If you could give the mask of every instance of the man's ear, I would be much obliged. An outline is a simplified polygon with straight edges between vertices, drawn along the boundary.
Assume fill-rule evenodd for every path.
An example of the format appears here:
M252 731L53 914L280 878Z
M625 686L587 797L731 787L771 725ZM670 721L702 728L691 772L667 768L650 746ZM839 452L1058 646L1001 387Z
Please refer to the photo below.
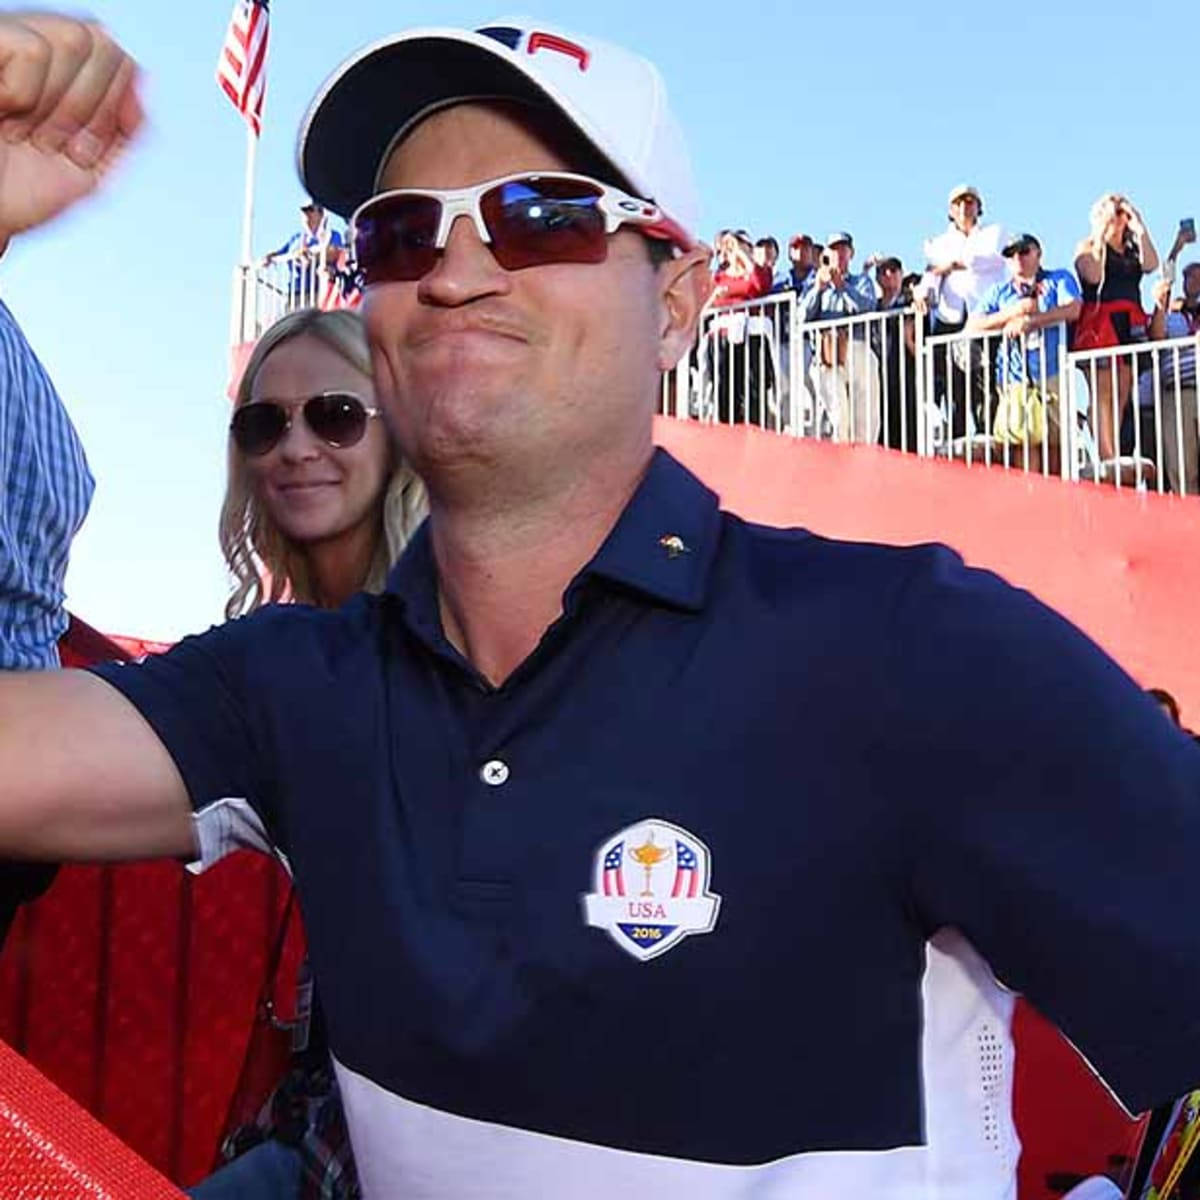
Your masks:
M709 265L711 252L707 246L699 243L695 248L661 265L658 270L662 309L658 363L660 372L672 369L690 349L696 338L700 316L712 293L713 283Z

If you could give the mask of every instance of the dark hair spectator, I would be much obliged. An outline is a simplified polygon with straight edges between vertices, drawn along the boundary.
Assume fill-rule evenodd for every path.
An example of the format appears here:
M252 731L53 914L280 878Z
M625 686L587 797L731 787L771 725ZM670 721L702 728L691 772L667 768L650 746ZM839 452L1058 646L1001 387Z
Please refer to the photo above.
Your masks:
M884 443L894 449L915 450L917 443L917 392L914 319L901 313L911 305L911 295L906 291L903 264L897 256L887 256L875 259L875 281L879 296L877 304L878 311L892 314L872 330L872 345L879 361L882 390L881 399Z

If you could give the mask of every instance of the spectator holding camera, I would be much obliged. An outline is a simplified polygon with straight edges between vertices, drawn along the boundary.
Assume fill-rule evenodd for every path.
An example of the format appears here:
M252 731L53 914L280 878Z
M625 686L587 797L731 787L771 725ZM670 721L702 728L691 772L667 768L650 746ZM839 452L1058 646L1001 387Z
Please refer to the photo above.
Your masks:
M709 377L715 383L717 416L722 423L749 421L755 424L762 424L764 392L774 385L775 374L760 310L753 311L742 307L728 313L718 314L713 321L706 356ZM717 308L744 304L768 294L771 284L771 268L755 261L755 248L745 231L722 231L718 238L718 265L713 277L712 305Z
M713 278L712 302L714 306L729 305L760 297L769 291L771 283L771 268L756 262L755 247L744 230L721 232L717 246L718 262Z
M1184 334L1167 336L1188 336L1200 333L1200 262L1194 262L1184 267L1182 275L1182 294L1172 302L1171 308L1172 314L1178 314L1181 320L1175 326L1184 330Z
M1062 327L1077 320L1081 306L1079 285L1068 270L1043 268L1041 243L1032 233L1021 233L1004 246L1002 254L1011 265L1011 279L993 286L980 300L976 313L968 320L969 331L1003 333L995 367L1001 390L993 432L997 438L1022 447L1040 445L1048 433L1047 469L1056 470L1060 461L1059 400L1061 388L1059 369Z
M1163 268L1163 275L1174 283L1176 277L1178 258L1186 246L1196 243L1195 218L1186 218L1181 220L1173 243L1167 254ZM1200 313L1200 264L1193 263L1184 269L1184 296L1175 300L1175 305L1180 308L1186 308L1184 301L1190 298L1191 324L1196 325L1195 316ZM1189 286L1188 273L1192 274L1192 281Z
M809 332L818 339L809 374L820 411L837 441L875 442L879 434L880 415L878 361L869 345L866 328L840 328ZM843 230L829 235L812 281L800 300L801 320L812 325L875 311L877 300L869 275L851 272L854 249L852 236Z
M1089 234L1077 245L1075 268L1082 286L1083 308L1075 333L1074 348L1081 351L1114 348L1146 340L1148 324L1141 302L1141 284L1143 276L1159 268L1159 257L1140 213L1125 195L1107 192L1091 206ZM1119 429L1132 389L1132 361L1127 355L1116 358L1116 390L1114 394L1112 363L1108 358L1098 359L1095 371L1087 371L1089 383L1094 383L1096 436L1102 474L1112 475L1119 444Z

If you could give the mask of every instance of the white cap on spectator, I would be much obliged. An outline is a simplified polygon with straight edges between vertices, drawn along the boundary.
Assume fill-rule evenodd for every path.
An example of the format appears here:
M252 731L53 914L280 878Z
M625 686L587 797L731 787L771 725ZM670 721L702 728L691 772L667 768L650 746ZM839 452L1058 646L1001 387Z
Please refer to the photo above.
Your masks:
M346 218L378 189L378 176L392 149L419 120L440 108L471 99L515 99L535 102L559 112L620 174L639 198L653 201L694 243L699 219L699 201L682 132L669 109L663 79L651 62L615 45L523 18L496 21L477 31L443 28L412 29L375 43L345 62L322 86L302 121L297 148L298 170L308 193L332 211Z
M953 205L956 201L966 197L974 198L978 204L982 205L982 198L979 191L975 186L967 184L960 184L950 190L947 203Z

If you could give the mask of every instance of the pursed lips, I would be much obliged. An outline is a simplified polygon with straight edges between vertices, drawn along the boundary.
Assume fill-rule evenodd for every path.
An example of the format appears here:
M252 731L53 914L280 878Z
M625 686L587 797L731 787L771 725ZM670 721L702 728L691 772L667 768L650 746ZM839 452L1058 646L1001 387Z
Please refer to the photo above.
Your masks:
M444 338L464 336L485 336L521 342L530 341L526 333L510 323L474 317L466 318L447 315L432 319L426 318L411 329L406 340L409 347L415 349L435 342Z

